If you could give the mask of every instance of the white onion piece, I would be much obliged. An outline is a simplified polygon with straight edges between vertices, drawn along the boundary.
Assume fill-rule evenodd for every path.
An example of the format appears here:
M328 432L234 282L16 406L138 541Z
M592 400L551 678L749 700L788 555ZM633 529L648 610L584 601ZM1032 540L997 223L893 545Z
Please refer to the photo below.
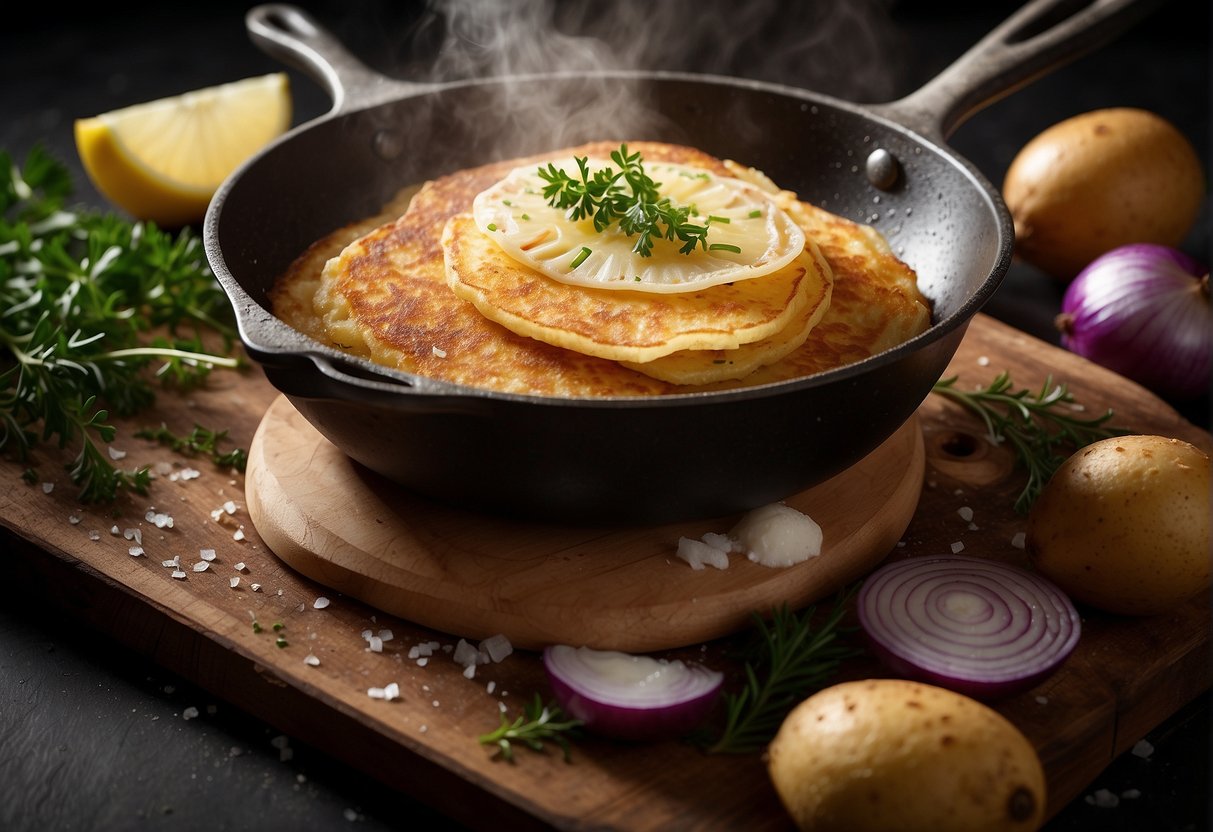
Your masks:
M698 665L688 665L679 660L667 661L615 651L557 645L544 649L543 660L556 701L567 714L581 721L587 730L614 738L633 741L667 739L684 735L701 724L711 711L723 684L723 674Z
M1056 324L1061 333L1061 343L1068 349L1164 395L1186 399L1208 393L1213 367L1213 308L1210 304L1209 270L1176 248L1142 243L1123 246L1102 255L1080 272L1067 288Z
M862 585L857 600L858 619L878 658L900 675L948 688L979 699L1001 698L1028 689L1050 675L1070 655L1079 640L1081 627L1078 612L1069 598L1051 582L1037 574L1008 564L965 556L918 557L895 562L875 571Z

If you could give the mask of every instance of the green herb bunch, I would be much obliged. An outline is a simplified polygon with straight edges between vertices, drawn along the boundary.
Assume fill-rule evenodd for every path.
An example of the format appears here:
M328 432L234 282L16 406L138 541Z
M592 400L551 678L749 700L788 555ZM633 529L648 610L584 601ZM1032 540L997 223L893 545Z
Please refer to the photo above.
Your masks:
M538 169L538 174L547 183L542 192L549 205L567 210L572 220L592 218L596 231L602 232L616 222L625 235L638 237L633 249L640 256L651 256L654 240L663 238L682 242L680 253L690 255L698 245L707 250L707 226L690 222L693 208L676 206L659 192L659 185L645 173L640 152L630 153L625 143L610 154L618 169L609 166L590 173L587 157L575 157L579 175L575 178L551 163Z
M116 430L107 421L110 412L129 416L153 404L158 384L186 390L202 383L213 367L238 367L242 361L229 355L235 336L231 307L206 262L199 239L188 228L173 236L148 223L131 222L111 213L64 207L73 190L68 169L40 148L33 149L21 167L0 150L0 450L24 461L39 442L54 441L61 447L80 445L79 453L67 468L83 502L109 502L121 487L145 492L150 476L146 470L118 471L97 443L110 443ZM203 346L206 334L217 335L224 354L215 356Z
M746 754L762 751L775 735L789 712L805 698L826 686L838 671L842 662L862 652L845 641L842 620L850 600L858 589L857 585L839 593L833 607L821 622L816 622L816 606L810 606L797 614L785 605L772 611L769 619L754 614L756 637L746 654L744 686L738 691L725 694L725 724L718 733L701 732L691 739L709 753Z
M496 746L494 755L510 763L516 762L512 744L521 743L535 752L543 753L546 742L552 742L560 747L566 762L570 760L571 748L569 740L578 737L582 721L568 718L555 703L545 704L537 693L533 700L524 706L522 714L511 720L502 711L499 726L494 730L478 737L480 744Z
M968 391L956 387L957 377L944 378L934 384L933 392L957 403L978 416L984 423L991 441L998 444L1005 441L1012 447L1019 462L1028 471L1028 481L1015 502L1016 511L1025 515L1053 474L1073 451L1099 440L1129 433L1127 429L1105 426L1113 416L1111 409L1090 419L1075 415L1077 404L1065 384L1055 384L1049 376L1036 393L1026 388L1015 389L1010 374L1004 370L987 386Z

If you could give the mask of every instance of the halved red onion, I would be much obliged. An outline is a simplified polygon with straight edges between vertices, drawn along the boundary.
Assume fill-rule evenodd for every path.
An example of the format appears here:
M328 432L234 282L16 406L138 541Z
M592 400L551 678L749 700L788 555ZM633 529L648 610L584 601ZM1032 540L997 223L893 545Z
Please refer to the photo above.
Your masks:
M1056 670L1078 643L1081 628L1079 615L1072 601L1052 582L1033 572L1000 562L959 555L912 558L888 564L871 574L857 595L858 619L876 655L896 673L982 699L1000 698L1031 688Z
M558 645L545 648L543 655L544 664L557 702L565 713L581 721L586 729L610 737L627 740L653 740L679 737L699 726L708 716L721 690L723 674L698 665L689 665L679 660L669 661L615 651Z

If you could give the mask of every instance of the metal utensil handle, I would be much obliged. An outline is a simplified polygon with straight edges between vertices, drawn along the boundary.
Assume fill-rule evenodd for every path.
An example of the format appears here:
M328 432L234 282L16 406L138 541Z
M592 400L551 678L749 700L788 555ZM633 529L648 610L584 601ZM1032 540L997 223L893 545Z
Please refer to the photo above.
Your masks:
M275 3L255 6L245 14L246 27L253 42L263 51L288 65L305 72L325 88L333 102L330 113L335 114L425 91L426 86L385 76L369 68L308 13L293 5Z
M1033 0L1014 13L929 82L902 99L868 108L923 135L945 140L974 113L1059 67L1110 42L1159 6L1163 0L1088 0L1084 3L1073 0Z

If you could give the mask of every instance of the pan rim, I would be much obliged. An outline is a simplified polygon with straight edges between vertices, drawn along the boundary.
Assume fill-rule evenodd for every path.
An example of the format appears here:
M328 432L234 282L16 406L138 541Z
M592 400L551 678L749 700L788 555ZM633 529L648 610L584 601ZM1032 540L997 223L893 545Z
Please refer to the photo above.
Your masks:
M381 94L347 109L336 108L292 128L246 160L224 180L212 198L203 222L203 248L214 274L236 312L238 334L252 356L296 356L316 363L316 355L336 360L385 379L383 386L400 394L402 404L413 398L459 400L488 399L532 406L625 409L676 407L754 400L839 383L894 363L947 337L967 325L999 288L1012 262L1014 231L1010 214L998 192L975 165L947 145L944 139L925 134L877 112L878 105L861 104L788 84L707 73L660 70L610 70L553 72L491 77L422 84L387 79ZM528 81L572 81L605 78L706 84L781 96L840 111L876 125L934 153L961 173L994 216L998 255L984 278L957 308L919 334L887 350L854 363L802 377L726 390L630 396L559 396L510 392L477 387L403 371L333 349L289 325L252 297L229 269L219 241L219 224L229 195L249 170L282 145L321 125L410 100L462 89ZM293 349L278 349L258 344L248 327L253 308L302 342Z

